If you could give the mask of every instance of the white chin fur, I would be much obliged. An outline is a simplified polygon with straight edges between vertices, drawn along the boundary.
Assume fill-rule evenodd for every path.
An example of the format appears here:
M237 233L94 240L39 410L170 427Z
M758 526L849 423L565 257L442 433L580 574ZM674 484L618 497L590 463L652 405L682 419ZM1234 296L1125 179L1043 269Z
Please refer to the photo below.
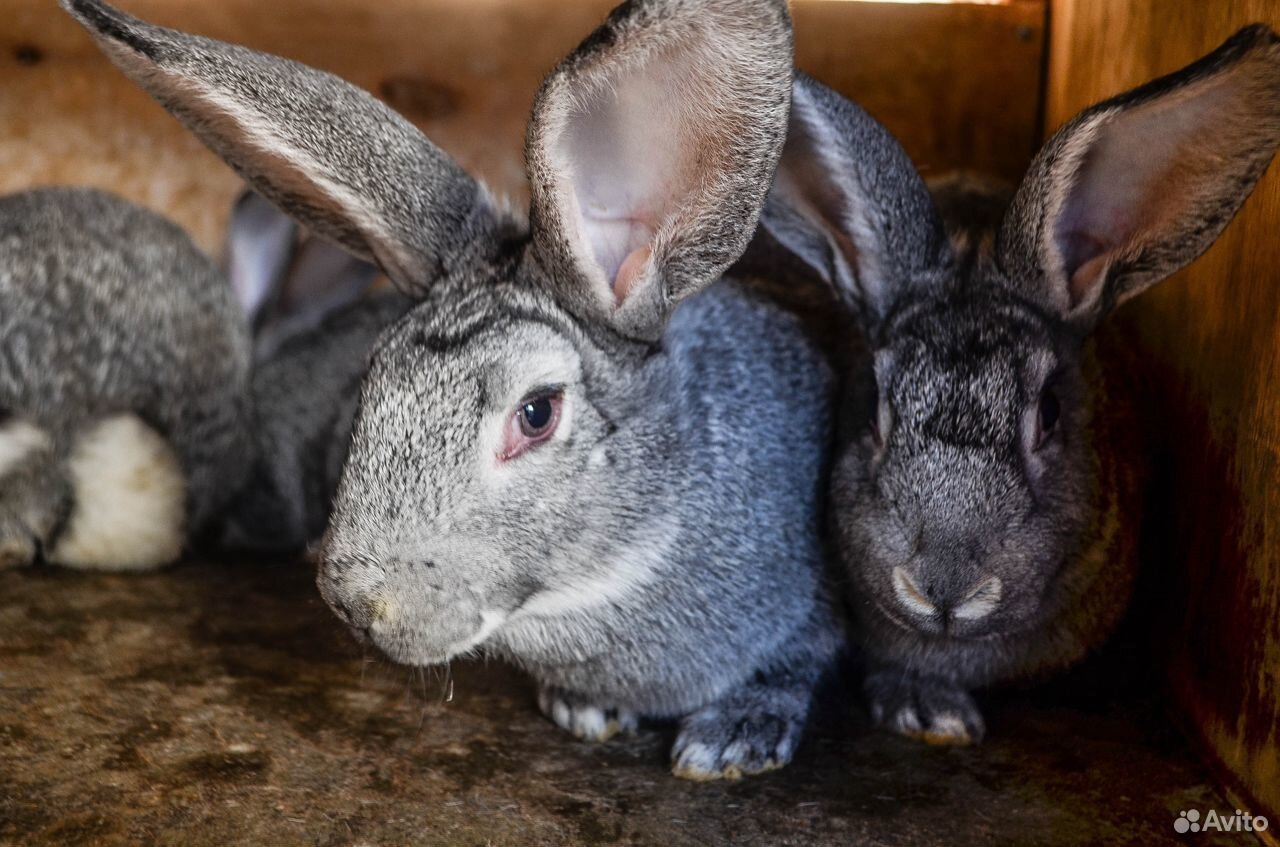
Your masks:
M184 545L185 481L178 459L164 439L135 416L128 414L104 419L79 435L67 467L75 497L69 525L48 558L54 563L78 569L106 571L129 571L155 568L178 559Z

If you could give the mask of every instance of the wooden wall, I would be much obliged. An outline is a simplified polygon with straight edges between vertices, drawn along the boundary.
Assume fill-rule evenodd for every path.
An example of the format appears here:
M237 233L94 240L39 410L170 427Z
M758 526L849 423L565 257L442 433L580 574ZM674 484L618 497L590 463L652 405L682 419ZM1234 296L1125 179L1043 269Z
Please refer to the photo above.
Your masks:
M501 191L522 199L525 193L521 151L528 110L537 84L554 63L602 19L614 0L117 0L120 7L156 22L274 52L329 70L383 96L471 170ZM926 172L973 166L1015 177L1024 169L1038 135L1037 105L1044 33L1044 0L1014 0L1008 5L910 5L819 0L795 0L800 66L858 98L897 133ZM0 192L49 183L82 183L109 188L172 215L211 250L219 245L227 208L238 187L237 178L101 57L86 35L50 0L0 0Z
M1253 810L1280 824L1280 166L1275 164L1219 242L1189 269L1122 309L1160 371L1153 420L1173 445L1161 478L1167 485L1167 511L1154 529L1167 537L1157 582L1174 587L1167 639L1175 691L1213 754L1230 774L1229 781ZM1046 117L1050 130L1090 103L1183 65L1213 48L1243 24L1261 20L1280 30L1280 3L1269 0L1053 0Z

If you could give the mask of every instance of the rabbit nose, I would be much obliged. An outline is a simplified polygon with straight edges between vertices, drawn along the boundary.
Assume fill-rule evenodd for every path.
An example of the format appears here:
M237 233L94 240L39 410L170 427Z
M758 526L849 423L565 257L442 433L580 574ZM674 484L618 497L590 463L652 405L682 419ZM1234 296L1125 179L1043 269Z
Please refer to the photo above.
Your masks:
M1002 596L1003 585L999 577L991 576L981 578L956 594L959 599L953 600L940 591L925 591L903 567L895 567L892 574L893 591L900 604L915 616L932 620L942 619L947 622L975 622L987 617L996 609Z
M317 577L317 585L321 595L339 619L359 633L367 632L377 613L374 602L370 602L371 592L364 590L354 590L327 567L322 567Z

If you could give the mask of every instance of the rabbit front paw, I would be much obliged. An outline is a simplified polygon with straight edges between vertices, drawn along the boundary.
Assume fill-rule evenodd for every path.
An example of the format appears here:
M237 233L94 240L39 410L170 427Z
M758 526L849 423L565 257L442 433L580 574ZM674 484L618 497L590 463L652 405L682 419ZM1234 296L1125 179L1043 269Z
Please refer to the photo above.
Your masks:
M864 688L872 718L879 725L901 734L937 745L966 745L980 742L985 732L985 725L980 711L968 691L954 683L937 677L923 676L904 671L900 668L872 672L865 679Z
M15 568L31 565L35 559L37 554L36 543L27 535L16 535L12 537L0 537L0 570Z
M775 709L766 701L754 704L736 702L712 704L684 718L672 751L672 771L675 776L696 781L731 780L780 768L790 761L802 734L805 716L786 709Z
M635 732L639 723L639 715L631 711L615 708L608 708L587 703L557 688L544 686L539 689L538 704L541 711L557 725L582 741L603 742L618 734L630 734Z

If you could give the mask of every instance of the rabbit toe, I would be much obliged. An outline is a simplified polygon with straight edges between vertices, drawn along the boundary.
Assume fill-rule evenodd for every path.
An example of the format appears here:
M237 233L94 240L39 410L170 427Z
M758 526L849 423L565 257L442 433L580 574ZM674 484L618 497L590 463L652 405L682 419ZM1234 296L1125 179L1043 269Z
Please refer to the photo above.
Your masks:
M635 733L640 719L636 713L621 709L603 707L583 702L555 688L544 687L539 690L538 704L541 711L557 725L581 740L595 742L605 742L616 735Z
M0 538L0 570L22 567L30 565L35 561L37 551L35 541L28 536L8 538Z
M865 683L872 718L877 724L900 734L937 745L965 745L978 743L985 734L985 725L981 713L971 695L953 682L931 677L922 677L896 670L870 674Z
M672 771L675 776L696 781L733 780L779 768L787 764L791 759L802 728L801 722L769 712L740 713L721 710L713 706L702 710L684 719L672 752Z

